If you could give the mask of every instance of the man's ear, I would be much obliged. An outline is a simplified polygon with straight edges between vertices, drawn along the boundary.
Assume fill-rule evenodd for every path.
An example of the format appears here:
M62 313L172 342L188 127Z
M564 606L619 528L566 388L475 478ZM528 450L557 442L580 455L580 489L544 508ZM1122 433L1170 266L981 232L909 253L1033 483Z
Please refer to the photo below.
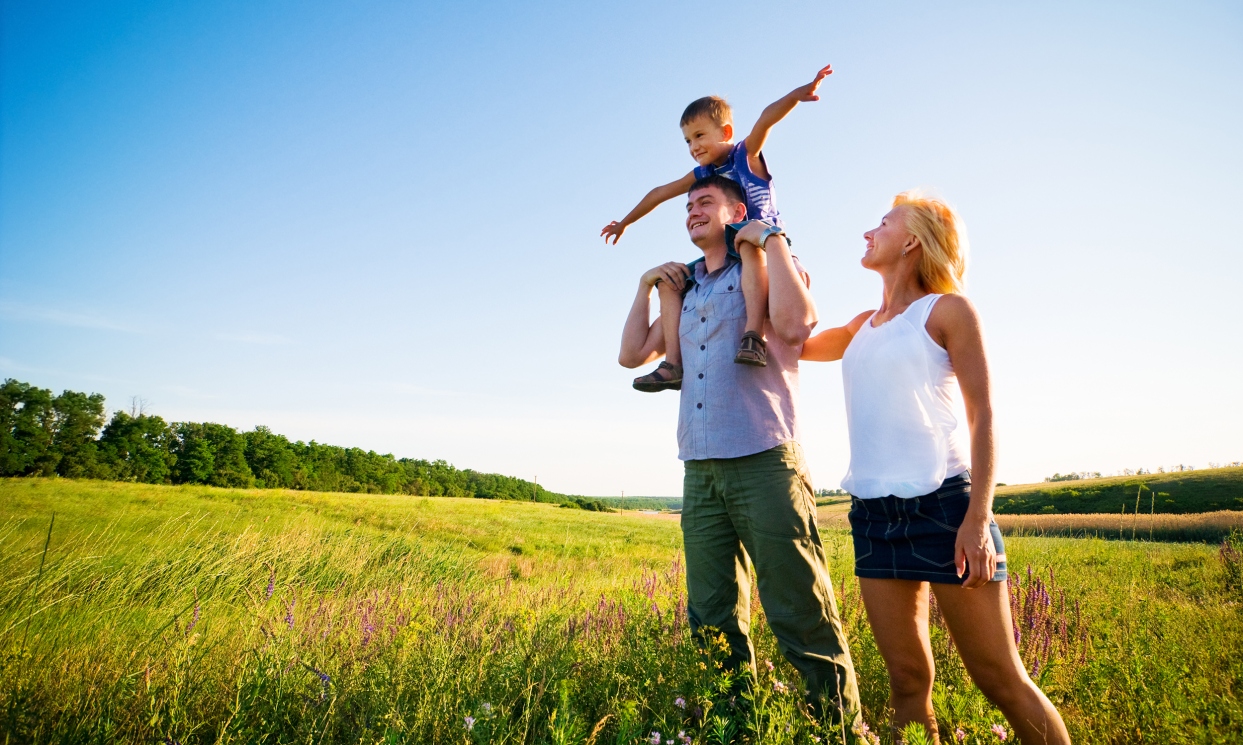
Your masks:
M747 216L747 208L745 203L735 203L732 212L732 218L731 222L737 223L746 220Z
M725 123L722 128L723 133L725 141L732 141L734 134L732 123Z

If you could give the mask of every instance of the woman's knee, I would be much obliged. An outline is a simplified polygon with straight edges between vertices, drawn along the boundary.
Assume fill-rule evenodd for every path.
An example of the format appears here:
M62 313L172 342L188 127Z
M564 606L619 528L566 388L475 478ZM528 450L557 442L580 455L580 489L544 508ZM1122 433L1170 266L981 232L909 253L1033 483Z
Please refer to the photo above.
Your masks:
M931 695L934 674L931 666L919 660L908 660L889 667L890 687L894 696L905 698L914 697L925 697Z
M1023 671L1008 665L987 666L971 674L972 680L988 700L1003 710L1034 695L1039 695L1034 685Z

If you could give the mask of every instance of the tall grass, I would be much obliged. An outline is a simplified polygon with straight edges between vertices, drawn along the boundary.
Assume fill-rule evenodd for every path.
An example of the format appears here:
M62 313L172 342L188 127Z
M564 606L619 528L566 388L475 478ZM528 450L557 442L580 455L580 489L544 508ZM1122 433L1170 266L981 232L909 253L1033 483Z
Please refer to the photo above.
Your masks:
M758 677L745 695L719 666L720 644L699 648L686 630L679 528L673 521L489 501L224 490L35 480L0 480L0 723L7 742L372 742L617 743L660 742L835 742L858 737L822 728L799 711L798 675L780 656L754 599ZM1025 664L1063 711L1078 742L1225 742L1243 736L1243 711L1235 694L1243 664L1238 602L1217 547L1015 537L1009 549ZM893 740L883 724L888 682L862 611L846 534L826 531L825 540L860 680L865 718L885 742ZM1002 719L969 682L941 625L932 630L939 677L934 700L943 736L961 728L967 742L994 742Z

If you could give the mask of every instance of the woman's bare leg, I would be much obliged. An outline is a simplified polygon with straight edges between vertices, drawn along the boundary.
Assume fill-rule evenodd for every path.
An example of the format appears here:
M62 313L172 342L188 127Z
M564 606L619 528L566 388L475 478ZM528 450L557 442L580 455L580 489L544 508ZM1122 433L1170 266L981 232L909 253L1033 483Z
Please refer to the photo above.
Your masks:
M1005 582L989 582L982 587L967 590L957 585L933 584L939 607L966 668L972 679L990 701L1000 709L1016 733L1020 742L1026 745L1069 744L1070 739L1062 718L1049 700L1029 678L1014 643L1012 622Z
M762 337L764 333L764 326L768 313L768 294L769 286L765 252L748 243L742 243L738 248L742 263L741 280L746 309L747 321L745 331L753 331Z
M656 284L660 308L660 319L666 348L665 357L666 361L673 365L681 366L682 360L680 345L680 333L679 329L682 304L682 296L680 292L672 288L668 282L661 281Z
M918 722L926 728L935 742L939 742L931 695L935 670L929 634L929 612L928 587L927 583L905 580L859 578L861 593L870 626L889 675L891 692L890 705L894 712L892 725L899 729L911 722Z

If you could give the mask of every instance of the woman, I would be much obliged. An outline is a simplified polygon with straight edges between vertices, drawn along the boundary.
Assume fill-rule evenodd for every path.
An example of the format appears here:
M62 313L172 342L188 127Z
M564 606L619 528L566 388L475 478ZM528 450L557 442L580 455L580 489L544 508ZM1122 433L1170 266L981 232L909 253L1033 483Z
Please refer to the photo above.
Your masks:
M880 310L861 313L843 327L826 330L805 342L802 360L842 360L852 461L842 487L852 495L851 522L858 576L868 619L889 674L895 727L920 722L936 737L937 729L932 704L934 668L929 635L929 589L933 592L968 673L989 700L999 707L1023 743L1070 743L1058 711L1027 676L1015 645L1006 585L1006 564L1002 537L992 517L994 446L989 374L979 320L971 303L961 293L967 243L956 215L942 202L910 193L899 195L879 226L864 235L867 247L861 264L883 276L883 295ZM956 388L961 388L970 430L969 458L955 436L956 420L950 408Z

